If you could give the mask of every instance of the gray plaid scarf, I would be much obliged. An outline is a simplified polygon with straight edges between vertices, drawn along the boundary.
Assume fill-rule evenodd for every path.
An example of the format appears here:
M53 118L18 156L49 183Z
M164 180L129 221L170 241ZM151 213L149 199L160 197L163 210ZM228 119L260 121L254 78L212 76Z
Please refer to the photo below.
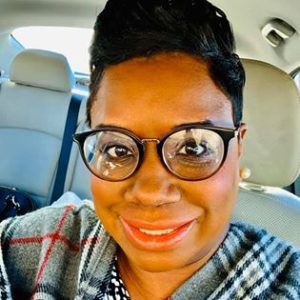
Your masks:
M1 299L41 299L45 300L56 299L105 299L106 291L110 278L117 247L114 241L106 232L95 215L93 207L85 200L79 207L50 207L38 210L24 216L2 222L0 228L2 250L0 257L0 291ZM252 226L241 223L231 224L227 236L217 251L205 266L197 272L173 293L169 298L173 300L206 299L212 300L219 299L225 300L244 299L300 299L300 252L291 246L271 236L265 231Z

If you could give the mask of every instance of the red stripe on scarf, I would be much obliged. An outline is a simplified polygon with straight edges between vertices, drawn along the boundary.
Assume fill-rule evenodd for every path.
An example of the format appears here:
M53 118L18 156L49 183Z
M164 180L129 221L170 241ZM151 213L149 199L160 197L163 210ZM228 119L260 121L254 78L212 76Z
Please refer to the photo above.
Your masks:
M74 208L74 206L67 206L63 215L61 219L58 224L56 232L53 235L52 240L48 248L44 257L36 279L35 286L33 293L33 294L36 292L38 285L40 282L44 271L46 266L49 259L54 246L57 240L59 240L59 233L61 230L67 218L67 216L70 210ZM33 300L35 299L35 296L33 296L32 299Z

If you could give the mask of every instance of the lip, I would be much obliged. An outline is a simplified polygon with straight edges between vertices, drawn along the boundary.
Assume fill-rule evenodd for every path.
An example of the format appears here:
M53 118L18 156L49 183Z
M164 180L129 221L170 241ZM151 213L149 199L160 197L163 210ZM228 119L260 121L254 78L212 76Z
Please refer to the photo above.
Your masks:
M120 216L120 220L127 238L138 248L143 250L154 251L163 251L170 250L176 247L176 245L186 237L192 228L195 222L195 219L183 221L179 223L167 223L155 224L145 223L141 221L134 220L127 220L121 217ZM154 231L158 231L173 230L172 232L160 235L153 235L147 234L139 230L140 229Z

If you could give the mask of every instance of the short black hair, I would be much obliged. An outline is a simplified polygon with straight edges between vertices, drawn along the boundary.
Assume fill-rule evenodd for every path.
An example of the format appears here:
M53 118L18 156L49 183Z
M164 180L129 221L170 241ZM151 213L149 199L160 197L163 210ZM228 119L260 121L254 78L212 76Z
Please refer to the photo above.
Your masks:
M182 52L200 58L208 64L210 75L212 79L232 103L233 119L234 125L238 126L242 118L243 96L243 89L245 82L245 73L239 58L235 53L235 45L234 38L230 24L224 12L205 0L108 0L104 9L98 16L94 28L94 36L90 51L91 56L90 63L91 78L90 87L90 95L87 105L87 124L91 124L90 116L91 108L98 90L103 73L107 66L114 65L136 57L149 57L156 54L166 52Z

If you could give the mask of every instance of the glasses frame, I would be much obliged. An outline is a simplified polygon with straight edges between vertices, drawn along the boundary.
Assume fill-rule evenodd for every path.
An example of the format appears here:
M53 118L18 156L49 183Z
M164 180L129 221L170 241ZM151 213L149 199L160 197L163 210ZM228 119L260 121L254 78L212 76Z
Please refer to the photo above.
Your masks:
M73 134L73 141L78 144L81 156L85 164L89 171L97 177L103 180L114 182L122 181L127 179L137 172L141 165L144 159L144 155L146 150L146 143L153 142L157 143L157 152L160 160L162 164L171 174L180 179L187 181L201 181L211 177L219 171L224 163L227 157L229 141L233 138L237 136L239 140L239 133L240 125L234 128L219 127L210 125L203 125L203 123L192 123L188 124L185 124L177 127L167 133L160 138L146 138L142 139L132 132L124 128L115 126L102 126L95 129L79 133ZM203 129L212 131L218 134L222 138L224 146L224 152L222 160L218 168L210 175L200 179L191 179L180 176L174 172L168 165L165 161L163 155L163 146L168 137L175 133L186 129ZM84 150L84 144L86 139L91 135L95 134L99 132L104 132L107 131L113 131L121 133L126 135L132 138L136 143L138 149L139 155L139 160L135 168L129 175L119 180L109 179L102 177L98 174L92 170L88 162L85 157Z

